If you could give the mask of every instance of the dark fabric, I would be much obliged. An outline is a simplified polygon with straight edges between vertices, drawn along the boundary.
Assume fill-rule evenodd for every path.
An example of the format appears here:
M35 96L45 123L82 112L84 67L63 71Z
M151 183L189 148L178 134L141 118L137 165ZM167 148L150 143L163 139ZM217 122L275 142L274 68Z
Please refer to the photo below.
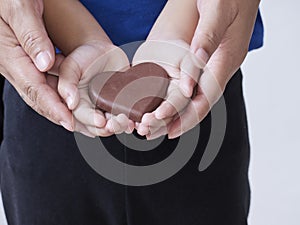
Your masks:
M226 87L225 96L227 108L227 128L225 138L219 154L211 166L203 172L198 172L197 168L208 140L210 131L210 114L201 124L201 132L196 151L189 163L176 175L161 183L145 187L130 187L117 184L103 178L90 168L81 155L75 142L73 134L51 123L36 113L24 103L10 84L6 82L4 90L4 138L0 151L0 182L5 211L9 225L220 225L246 225L249 206L250 194L248 180L249 146L246 115L242 91L242 76L239 70ZM83 0L83 4L90 10L106 31L114 43L119 45L133 41L144 40L164 5L166 0L151 0L127 1L123 3L118 0L105 1ZM131 150L119 143L115 136L101 139L113 155L120 160L135 165L147 165L161 160L171 154L178 140L166 140L154 150L142 153ZM256 47L262 45L262 31L261 21L259 16L258 21L254 32Z
M210 133L210 114L201 124L201 132L196 151L192 158L181 171L166 181L154 185L143 187L130 187L114 183L105 179L88 166L81 155L76 145L73 134L51 123L36 113L24 103L11 85L7 81L4 91L5 116L4 127L4 138L0 152L1 186L5 210L9 225L182 225L246 225L249 206L250 193L248 179L249 149L248 132L245 108L242 91L242 76L239 70L229 83L225 92L225 99L227 107L227 125L225 138L221 149L215 160L209 168L201 173L197 169ZM117 141L116 136L102 139L105 145L115 157L128 163L139 165L146 165L160 160L170 154L176 145L177 140L166 140L154 150L144 153L133 151L125 147Z
M0 144L1 144L3 137L3 119L4 109L2 97L3 95L3 89L5 80L3 76L0 73Z

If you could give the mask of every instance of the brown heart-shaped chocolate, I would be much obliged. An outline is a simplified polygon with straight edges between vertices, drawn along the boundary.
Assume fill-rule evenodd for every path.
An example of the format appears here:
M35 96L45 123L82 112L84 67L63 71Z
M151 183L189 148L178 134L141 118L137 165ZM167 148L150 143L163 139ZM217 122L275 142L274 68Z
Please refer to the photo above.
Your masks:
M97 108L110 113L117 115L122 113L129 117L132 120L136 122L140 122L143 115L156 109L165 97L169 82L168 74L163 68L156 64L152 63L142 63L128 69L126 72L106 72L96 75L91 81L89 85L89 94L90 98Z

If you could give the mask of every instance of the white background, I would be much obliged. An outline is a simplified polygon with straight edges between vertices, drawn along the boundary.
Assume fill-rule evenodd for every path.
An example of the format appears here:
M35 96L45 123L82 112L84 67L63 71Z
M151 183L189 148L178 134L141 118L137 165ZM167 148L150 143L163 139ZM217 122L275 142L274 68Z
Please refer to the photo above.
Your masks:
M249 225L300 225L300 115L300 87L300 55L300 0L266 0L260 3L265 25L265 44L262 49L249 54L243 66L245 95L247 105L252 152L250 170L250 176L252 191L252 201Z
M266 0L261 2L261 8L265 25L265 44L263 48L249 54L243 66L245 95L248 112L252 153L251 157L250 174L252 193L252 200L249 225L300 225L300 201L300 106L299 99L300 69L300 44L300 0ZM0 206L0 225L6 225L2 208Z

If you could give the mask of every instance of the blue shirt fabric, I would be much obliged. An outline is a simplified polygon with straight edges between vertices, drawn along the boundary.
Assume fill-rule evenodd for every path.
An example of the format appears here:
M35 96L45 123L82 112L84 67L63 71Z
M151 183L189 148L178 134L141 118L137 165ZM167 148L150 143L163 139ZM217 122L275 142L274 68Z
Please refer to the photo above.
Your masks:
M130 0L132 1L124 0L81 0L82 4L90 11L106 32L115 45L122 45L134 41L145 40L154 23L167 1L168 0ZM257 19L251 41L249 48L251 50L261 47L263 44L263 26L260 13L258 13Z

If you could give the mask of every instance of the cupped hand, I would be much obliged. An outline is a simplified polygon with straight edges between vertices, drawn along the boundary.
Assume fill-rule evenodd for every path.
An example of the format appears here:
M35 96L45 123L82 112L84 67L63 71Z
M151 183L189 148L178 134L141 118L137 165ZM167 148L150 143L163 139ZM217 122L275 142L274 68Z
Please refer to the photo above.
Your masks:
M164 41L154 40L148 40L140 46L135 54L133 61L133 65L139 64L145 62L153 62L163 67L168 73L170 77L170 82L165 99L159 107L154 111L150 113L146 113L142 118L141 123L136 123L136 129L140 135L146 135L148 139L156 138L166 133L168 124L172 122L185 108L191 100L189 96L192 94L183 86L181 80L186 79L185 85L193 85L199 81L200 71L203 66L190 52L190 46L185 42L181 40Z
M72 114L65 104L61 102L58 92L51 88L47 82L46 75L38 70L37 67L42 71L44 71L51 67L55 59L53 46L48 38L43 26L41 17L35 10L37 6L31 8L31 4L38 1L23 1L23 9L18 8L20 1L2 1L0 5L0 11L1 15L0 22L0 72L14 87L27 104L37 112L51 121L62 126L71 131L73 130L72 123ZM43 51L47 52L47 56L45 59ZM4 7L10 7L6 12ZM15 12L15 7L20 10ZM6 17L7 21L2 20ZM9 24L13 24L11 28Z
M197 0L200 17L191 45L191 51L198 59L207 63L203 73L199 81L196 95L184 111L180 117L170 123L168 129L168 134L169 138L175 138L181 135L191 129L203 120L213 106L222 95L225 88L228 82L240 66L247 54L250 41L258 10L259 0L250 1L246 0L232 0L228 1L212 0ZM194 88L190 85L190 89Z
M100 110L96 109L88 94L88 86L94 76L106 71L122 71L129 68L129 62L125 53L119 48L109 43L103 43L99 41L91 41L77 48L66 57L58 54L56 62L50 73L58 75L58 91L67 104L69 109L73 111L73 123L75 130L91 137L98 136L109 136L116 133L120 133L125 131L129 133L133 131L134 127L134 123L122 114L115 116L108 113L104 113Z

